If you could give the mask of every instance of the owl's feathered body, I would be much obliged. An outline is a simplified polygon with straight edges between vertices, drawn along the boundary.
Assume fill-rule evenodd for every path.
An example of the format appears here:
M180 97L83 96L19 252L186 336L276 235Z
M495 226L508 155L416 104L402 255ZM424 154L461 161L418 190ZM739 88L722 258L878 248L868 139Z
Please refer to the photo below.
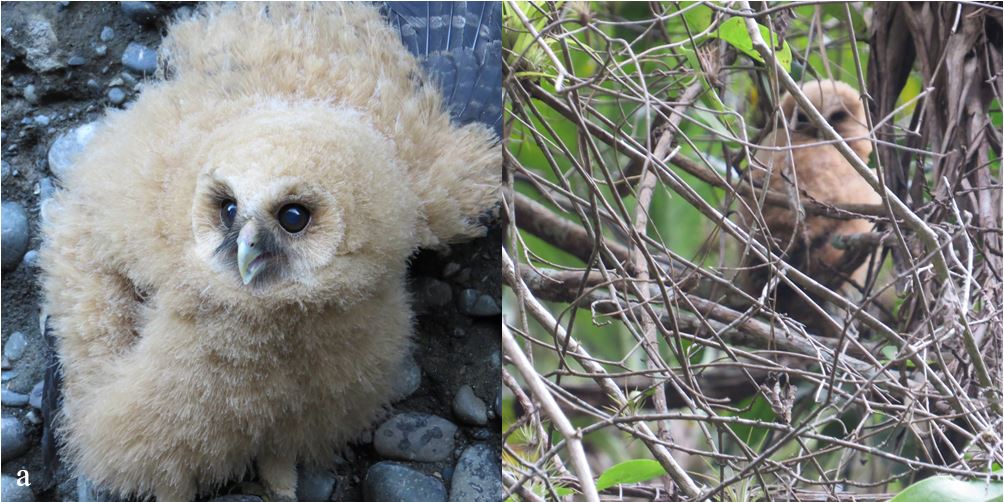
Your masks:
M111 113L46 211L42 260L47 305L64 373L64 399L59 435L69 462L99 486L120 495L156 495L159 500L190 500L201 490L228 481L257 465L259 476L279 498L294 497L297 462L322 463L379 417L391 394L392 372L407 351L413 321L405 282L407 260L418 247L435 247L482 234L476 217L496 203L501 157L495 136L484 125L455 126L413 58L372 5L283 3L216 6L172 26L161 50L167 80L148 86L129 110ZM292 233L278 215L291 205L309 209L309 224Z
M800 112L793 97L787 94L782 98L780 107L783 115L792 125L775 129L760 143L762 147L755 155L756 165L749 170L754 182L777 193L790 194L797 192L803 197L825 204L880 204L881 198L834 146L825 142L805 115ZM763 223L776 249L782 250L787 261L830 289L840 289L849 278L836 272L846 252L832 245L832 237L839 235L849 235L873 231L873 223L863 219L836 219L809 214L799 226L794 210L782 206L764 205L761 212ZM801 89L831 126L843 137L858 156L866 162L873 148L867 137L868 132L864 108L857 91L841 82L827 80L806 82ZM849 277L862 285L867 272L867 263L858 267ZM749 228L760 228L753 224L754 216L744 209L743 218ZM791 310L811 316L806 310L789 305ZM754 280L750 286L761 288L764 280ZM783 300L793 303L800 303L792 296ZM751 199L746 201L752 208L756 201Z

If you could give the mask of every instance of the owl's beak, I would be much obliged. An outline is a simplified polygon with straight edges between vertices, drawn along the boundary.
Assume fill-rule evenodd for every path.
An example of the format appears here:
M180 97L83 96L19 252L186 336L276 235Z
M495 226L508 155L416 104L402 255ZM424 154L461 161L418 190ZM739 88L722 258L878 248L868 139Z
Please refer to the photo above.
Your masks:
M248 222L241 230L238 237L238 246L237 257L238 267L242 280L245 285L249 284L258 273L265 268L265 261L262 255L263 251L256 226L253 222Z

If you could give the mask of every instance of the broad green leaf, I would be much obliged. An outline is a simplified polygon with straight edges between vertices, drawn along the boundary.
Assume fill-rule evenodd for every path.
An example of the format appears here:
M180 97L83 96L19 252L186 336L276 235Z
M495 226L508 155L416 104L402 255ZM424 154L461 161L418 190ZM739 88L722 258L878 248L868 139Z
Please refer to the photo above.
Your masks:
M894 497L890 502L994 502L1004 500L1004 487L1001 482L989 483L977 481L964 481L946 476L936 476L921 481L910 486Z
M732 17L723 22L719 27L715 35L758 62L764 62L763 58L753 47L752 39L746 29L744 18L738 17ZM776 49L777 37L766 27L758 25L761 35L766 42L775 48L775 56L786 71L790 72L792 57L790 48L785 41L780 49Z
M683 12L683 16L686 21L691 34L696 35L710 26L713 18L713 12L711 8L703 4L693 5L698 2L680 2L680 8Z
M657 461L649 459L636 459L623 462L613 466L600 475L596 482L596 490L602 490L620 484L643 482L666 474L665 470Z

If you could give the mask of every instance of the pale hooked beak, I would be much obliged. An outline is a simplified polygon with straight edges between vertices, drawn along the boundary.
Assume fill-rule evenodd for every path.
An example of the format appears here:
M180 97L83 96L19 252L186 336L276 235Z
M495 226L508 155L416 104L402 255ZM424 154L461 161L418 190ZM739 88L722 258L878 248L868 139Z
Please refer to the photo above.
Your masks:
M261 242L257 242L257 230L256 226L253 222L249 222L241 229L238 239L238 245L237 258L238 268L244 285L249 284L257 274L265 268L267 258L262 256L263 252Z

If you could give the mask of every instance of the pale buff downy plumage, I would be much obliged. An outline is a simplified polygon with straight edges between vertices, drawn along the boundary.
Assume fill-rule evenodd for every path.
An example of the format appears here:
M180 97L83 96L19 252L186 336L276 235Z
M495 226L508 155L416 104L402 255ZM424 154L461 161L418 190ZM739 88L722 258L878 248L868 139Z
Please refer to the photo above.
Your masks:
M785 93L779 105L785 122L769 134L760 144L766 147L757 151L750 175L758 185L766 185L776 193L792 195L826 204L880 204L881 198L832 144L824 141L806 114L800 111L793 97ZM799 224L796 212L786 207L764 204L762 210L762 222L776 250L780 251L787 261L825 286L849 293L848 278L862 285L867 277L868 263L862 264L848 276L835 273L844 256L845 250L832 246L833 236L857 234L874 230L874 224L864 219L841 220L808 214ZM864 106L857 91L845 83L829 80L805 82L801 90L826 120L860 158L867 162L873 148L868 136ZM779 298L779 307L806 324L814 325L815 312L792 292L788 291ZM766 282L766 271L761 267L742 276L745 288L757 295ZM741 212L741 221L759 237L764 235L763 228L744 207L756 207L756 200L747 199ZM745 266L756 265L756 260L746 259Z
M172 26L160 52L166 80L148 85L130 109L111 113L46 210L41 257L48 311L64 373L64 402L58 428L65 458L99 487L120 495L156 496L159 501L192 500L199 492L240 476L253 466L276 499L294 499L297 463L322 463L380 416L391 393L392 372L408 349L413 320L404 281L408 257L419 247L436 247L483 234L476 217L496 203L502 153L491 131L482 125L452 126L435 86L422 81L420 68L372 5L278 3L213 6ZM309 210L309 223L300 231L289 232L276 215L292 204ZM225 204L236 205L229 220Z

